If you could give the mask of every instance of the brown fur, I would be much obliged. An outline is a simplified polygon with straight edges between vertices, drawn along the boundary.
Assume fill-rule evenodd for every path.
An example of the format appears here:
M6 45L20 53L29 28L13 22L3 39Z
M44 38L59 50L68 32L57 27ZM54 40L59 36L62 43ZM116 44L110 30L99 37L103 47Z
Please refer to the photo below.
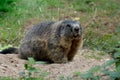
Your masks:
M82 45L82 29L80 25L77 21L67 20L62 20L64 21L52 22L47 22L41 23L36 26L35 26L28 31L23 40L18 51L21 58L27 59L28 57L32 57L37 60L42 60L51 61L57 63L65 63L69 61L72 61L74 57L77 52L78 48ZM79 31L75 30L75 28L79 28Z
M70 50L68 54L68 60L71 61L72 61L77 52L78 49L82 47L83 43L82 40L82 36L81 39L77 40L74 40L72 41L72 45Z

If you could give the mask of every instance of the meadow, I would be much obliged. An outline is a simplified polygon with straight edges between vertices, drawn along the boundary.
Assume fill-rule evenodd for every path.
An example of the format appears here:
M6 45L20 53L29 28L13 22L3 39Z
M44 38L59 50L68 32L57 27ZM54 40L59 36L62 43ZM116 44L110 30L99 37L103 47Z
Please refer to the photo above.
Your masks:
M120 17L120 10L119 12L120 7L119 4L120 6L119 0L114 0L116 1L110 0L99 0L101 1L95 0L74 0L76 1L68 0L33 0L20 0L22 1L18 1L14 2L14 6L12 7L13 9L7 12L1 12L0 17L0 46L3 47L8 45L17 46L19 45L22 38L24 34L24 30L28 27L32 25L34 25L43 21L56 21L64 19L78 19L81 23L84 29L84 47L94 49L107 51L112 49L113 48L118 44L120 36L119 37L120 30L120 26L119 22L120 20L119 15Z

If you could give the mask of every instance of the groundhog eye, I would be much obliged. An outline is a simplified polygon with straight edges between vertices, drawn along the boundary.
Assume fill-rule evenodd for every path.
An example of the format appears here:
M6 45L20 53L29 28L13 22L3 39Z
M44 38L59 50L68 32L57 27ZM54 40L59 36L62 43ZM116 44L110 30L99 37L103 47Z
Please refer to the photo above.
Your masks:
M67 24L66 27L71 27L71 25L69 24Z

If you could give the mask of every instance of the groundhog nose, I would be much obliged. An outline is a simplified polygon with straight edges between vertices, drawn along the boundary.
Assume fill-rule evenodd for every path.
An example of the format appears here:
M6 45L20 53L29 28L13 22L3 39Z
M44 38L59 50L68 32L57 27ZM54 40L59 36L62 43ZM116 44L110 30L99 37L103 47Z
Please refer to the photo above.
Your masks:
M75 32L79 32L79 28L77 27L75 28L74 29Z

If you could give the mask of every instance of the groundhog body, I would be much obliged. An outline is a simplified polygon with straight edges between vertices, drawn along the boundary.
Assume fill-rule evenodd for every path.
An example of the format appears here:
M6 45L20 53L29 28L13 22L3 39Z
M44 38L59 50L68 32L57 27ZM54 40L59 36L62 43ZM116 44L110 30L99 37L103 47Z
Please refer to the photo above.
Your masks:
M33 57L36 60L42 60L49 61L57 63L65 63L72 60L76 53L78 49L82 44L82 29L79 22L71 20L61 20L63 21L53 22L44 22L32 27L26 34L18 50L20 57L26 59L29 57Z

